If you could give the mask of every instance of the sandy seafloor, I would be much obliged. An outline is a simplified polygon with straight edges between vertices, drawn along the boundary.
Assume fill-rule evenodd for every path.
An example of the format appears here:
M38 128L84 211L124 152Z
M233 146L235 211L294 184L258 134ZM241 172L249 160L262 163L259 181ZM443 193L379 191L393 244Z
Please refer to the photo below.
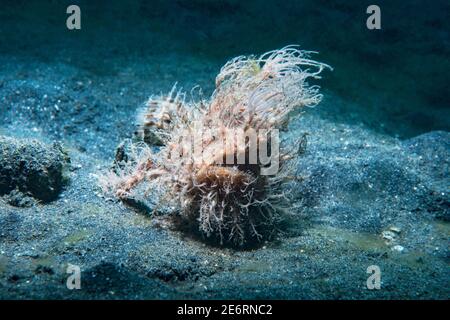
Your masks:
M55 201L39 203L27 198L11 201L11 194L0 197L0 299L122 299L219 298L242 299L450 299L449 236L449 185L450 125L448 80L449 62L449 5L442 1L379 2L383 13L383 30L369 32L365 26L367 4L362 1L187 1L128 1L124 3L76 1L82 9L82 31L68 31L65 27L67 1L17 1L2 2L0 13L0 135L18 138L34 138L48 144L60 141L70 156L69 181ZM240 54L258 54L293 43L301 44L304 49L321 51L317 58L332 65L335 71L324 73L322 103L291 124L288 134L292 139L308 132L308 147L298 168L302 180L295 196L297 200L281 236L256 248L244 250L215 247L170 228L158 218L102 197L92 174L110 165L117 145L132 134L136 110L150 95L169 91L175 82L187 90L199 84L207 95L212 93L215 76L227 59ZM67 290L67 264L79 265L82 271L81 290ZM372 264L381 268L381 290L367 290L367 268Z

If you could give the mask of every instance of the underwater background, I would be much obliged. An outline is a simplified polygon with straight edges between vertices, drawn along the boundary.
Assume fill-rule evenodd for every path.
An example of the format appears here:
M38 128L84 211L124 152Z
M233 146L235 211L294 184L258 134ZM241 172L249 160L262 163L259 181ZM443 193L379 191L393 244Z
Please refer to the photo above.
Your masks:
M1 0L0 13L0 298L87 298L166 299L171 298L380 299L450 299L449 220L450 99L448 90L450 65L450 3L446 1L375 1L381 9L381 30L366 29L367 8L374 1L270 0L41 1ZM333 66L318 83L325 98L319 106L306 110L304 116L290 127L293 138L308 132L308 148L298 172L304 178L298 190L298 213L278 239L249 250L213 247L166 227L164 221L101 197L92 174L112 164L117 145L133 133L137 108L153 94L169 92L175 82L187 91L199 84L207 97L214 91L214 80L222 65L232 57L264 52L297 43L301 49L320 52L313 58ZM66 288L67 264L80 265L82 272L82 290L70 290ZM66 29L66 8L73 3L81 7L82 30ZM379 265L382 271L382 286L379 291L366 288L367 266ZM45 162L51 169L29 182L30 173ZM29 183L28 193L21 190L20 183ZM59 181L58 172L63 171L64 181Z

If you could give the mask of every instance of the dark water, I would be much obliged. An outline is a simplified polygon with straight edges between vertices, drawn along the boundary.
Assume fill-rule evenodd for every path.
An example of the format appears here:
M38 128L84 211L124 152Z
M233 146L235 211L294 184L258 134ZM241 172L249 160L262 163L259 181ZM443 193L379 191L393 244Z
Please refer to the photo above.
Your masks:
M212 80L219 67L230 57L243 54L260 53L290 44L299 44L305 49L319 51L318 59L334 66L334 72L326 74L321 84L325 91L330 93L326 106L319 111L322 115L340 122L355 122L362 123L372 129L405 138L433 130L450 130L449 88L450 54L450 2L444 1L407 1L377 1L382 13L382 30L370 30L366 29L366 8L373 1L328 1L322 0L288 1L188 0L166 1L39 1L17 0L2 2L0 13L0 55L24 61L42 61L46 63L66 63L97 74L114 77L128 66L151 64L154 57L167 57L175 70L182 65L184 70L189 70L189 61L195 60L192 70L201 69L203 64L208 67L208 76L191 73L181 76L181 81L203 84L206 90L212 90ZM65 25L66 9L69 4L79 4L82 12L82 31L68 31ZM333 105L333 96L339 96L343 101L338 107ZM161 72L169 83L175 75L164 75L166 68L162 65ZM142 72L136 80L149 76Z

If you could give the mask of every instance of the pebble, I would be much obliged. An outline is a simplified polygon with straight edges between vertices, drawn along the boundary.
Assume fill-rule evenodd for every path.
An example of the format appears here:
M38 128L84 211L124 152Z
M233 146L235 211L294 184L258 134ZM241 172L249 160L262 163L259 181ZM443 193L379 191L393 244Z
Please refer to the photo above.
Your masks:
M396 245L392 247L391 250L393 251L402 252L404 251L404 247L400 245Z

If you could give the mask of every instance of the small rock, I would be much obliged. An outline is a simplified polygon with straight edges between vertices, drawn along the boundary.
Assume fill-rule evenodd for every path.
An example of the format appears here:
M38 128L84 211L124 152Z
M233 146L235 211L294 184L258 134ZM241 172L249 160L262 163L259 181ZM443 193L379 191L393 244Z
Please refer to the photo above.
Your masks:
M396 245L392 247L391 250L393 251L402 252L404 251L404 247L400 245Z
M382 232L382 238L388 241L389 242L395 241L396 239L396 234L394 232L387 230L386 230Z
M36 140L28 139L18 139L4 136L0 136L0 195L7 194L16 189L25 195L28 194L39 200L46 202L54 200L61 191L65 181L64 170L66 166L70 161L67 155L59 144L48 145ZM22 201L16 197L13 202L22 205Z
M399 227L393 226L389 228L389 230L397 234L401 233L401 229Z

